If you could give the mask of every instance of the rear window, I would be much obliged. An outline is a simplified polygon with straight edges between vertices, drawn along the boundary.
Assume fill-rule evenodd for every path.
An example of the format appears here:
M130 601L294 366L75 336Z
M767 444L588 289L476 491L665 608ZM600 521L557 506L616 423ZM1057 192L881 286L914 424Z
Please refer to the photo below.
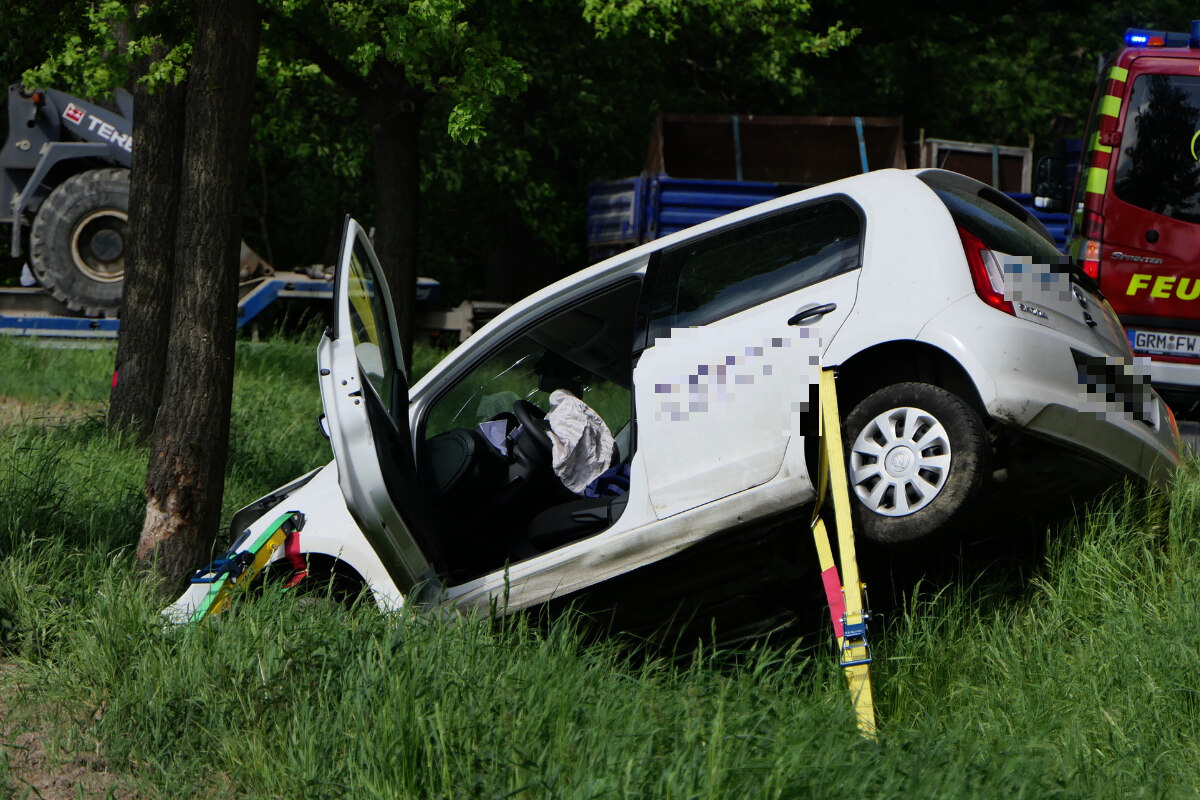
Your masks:
M980 238L989 248L1004 254L1029 258L1034 263L1047 265L1055 272L1069 274L1072 280L1098 296L1100 291L1094 280L1087 276L1078 266L1055 247L1049 234L1040 222L1008 197L986 186L977 189L945 180L944 175L931 174L918 176L933 190L946 206L955 222Z
M1200 164L1196 160L1196 135L1200 125L1200 77L1173 75L1141 75L1134 81L1117 163L1114 187L1118 197L1127 202L1153 212L1188 222L1200 222Z
M1057 263L1063 260L1063 256L1043 233L1025 221L1026 213L1022 208L1010 209L989 200L983 195L995 191L987 188L974 192L955 186L931 183L922 176L947 207L956 223L973 233L992 249L1011 255L1030 256L1049 263ZM1021 217L1017 216L1013 211L1020 211Z

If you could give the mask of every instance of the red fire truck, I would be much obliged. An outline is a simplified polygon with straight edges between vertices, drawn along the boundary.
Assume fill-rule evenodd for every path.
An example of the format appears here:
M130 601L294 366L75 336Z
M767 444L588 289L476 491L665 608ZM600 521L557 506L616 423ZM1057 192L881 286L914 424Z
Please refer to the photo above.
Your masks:
M1193 21L1189 34L1133 29L1126 31L1125 47L1113 55L1101 70L1069 208L1073 213L1067 252L1097 281L1125 325L1134 352L1151 358L1151 379L1164 394L1192 403L1200 398L1200 21ZM1067 206L1065 186L1054 192L1053 164L1045 170L1050 197L1059 193L1059 203Z

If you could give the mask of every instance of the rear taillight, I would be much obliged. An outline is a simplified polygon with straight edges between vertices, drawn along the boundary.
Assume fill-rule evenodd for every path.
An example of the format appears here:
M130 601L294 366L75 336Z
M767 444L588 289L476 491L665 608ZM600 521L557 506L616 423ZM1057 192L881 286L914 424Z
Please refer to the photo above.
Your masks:
M1000 262L995 253L977 236L958 225L957 229L960 236L976 292L983 301L992 307L1015 316L1015 309L1012 302L1005 295L1005 284L1003 272Z
M1102 246L1104 221L1102 216L1095 211L1088 210L1084 211L1084 222L1083 226L1084 240L1080 254L1080 265L1085 274L1094 280L1099 280L1100 264Z

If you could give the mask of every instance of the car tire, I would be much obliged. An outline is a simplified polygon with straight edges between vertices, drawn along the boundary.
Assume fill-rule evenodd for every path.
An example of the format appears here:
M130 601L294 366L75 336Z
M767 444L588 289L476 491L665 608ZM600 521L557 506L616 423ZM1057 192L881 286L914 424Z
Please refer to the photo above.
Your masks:
M120 168L104 168L91 170L71 176L55 188L41 205L32 224L29 239L30 264L39 282L56 298L73 310L82 311L89 316L115 316L119 308L122 289L126 248L129 195L129 170Z
M872 543L894 547L922 545L953 534L953 524L962 517L981 488L991 462L990 441L982 418L967 402L947 390L926 383L908 382L881 388L858 402L843 422L843 437L855 524L859 534Z

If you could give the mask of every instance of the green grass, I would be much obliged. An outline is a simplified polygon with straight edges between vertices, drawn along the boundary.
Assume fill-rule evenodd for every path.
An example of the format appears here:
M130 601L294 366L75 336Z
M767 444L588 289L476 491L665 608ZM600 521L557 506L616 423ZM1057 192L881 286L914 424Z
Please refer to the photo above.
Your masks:
M85 420L53 427L9 426L0 448L0 655L15 672L0 671L14 719L52 719L63 746L96 747L142 796L547 798L1062 797L1185 797L1200 794L1200 486L1195 462L1187 463L1173 492L1169 516L1137 494L1115 494L1053 537L1046 560L1017 580L1004 564L945 586L927 585L920 599L876 629L874 677L882 727L877 743L861 739L827 646L761 646L733 653L699 647L673 659L582 636L570 615L540 628L523 619L445 622L416 615L383 618L366 602L352 607L267 593L237 604L233 613L194 628L164 629L156 601L134 572L130 552L140 526L145 451ZM319 411L312 342L242 346L239 355L229 509L328 459L328 448L311 423ZM48 380L70 385L70 371L103 367L69 350L63 375L54 353L23 354L19 347L2 355L37 360ZM0 787L21 788L7 770L11 754L0 746Z
M107 401L110 392L115 352L115 345L105 344L92 348L55 348L9 336L0 336L0 362L4 367L0 372L0 396L24 400L83 402Z

